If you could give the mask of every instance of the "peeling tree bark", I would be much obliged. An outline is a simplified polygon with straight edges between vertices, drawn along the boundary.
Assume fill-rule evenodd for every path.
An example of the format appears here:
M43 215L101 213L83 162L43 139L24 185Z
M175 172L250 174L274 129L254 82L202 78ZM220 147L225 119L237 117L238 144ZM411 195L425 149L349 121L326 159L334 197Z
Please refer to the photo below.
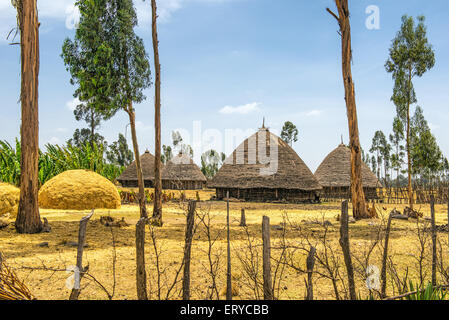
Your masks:
M39 149L38 96L39 52L39 31L38 14L36 0L20 0L17 4L20 28L21 48L21 116L22 120L21 125L21 159L20 196L18 213L15 225L17 232L30 234L41 232L43 227L40 217L38 203L38 163Z
M155 186L155 191L153 215L153 222L155 225L162 226L162 191L161 168L161 96L160 91L161 81L160 64L159 60L157 26L157 11L156 0L151 0L152 10L152 31L153 45L155 69L156 74L155 83Z
M352 72L351 68L352 56L351 40L350 17L348 6L348 0L334 0L338 9L338 16L329 9L326 10L337 19L340 29L342 45L342 71L345 90L345 98L346 102L349 132L351 155L351 192L353 208L353 215L355 219L370 218L367 210L362 180L362 163L361 150L359 136L358 124L354 84L352 78Z

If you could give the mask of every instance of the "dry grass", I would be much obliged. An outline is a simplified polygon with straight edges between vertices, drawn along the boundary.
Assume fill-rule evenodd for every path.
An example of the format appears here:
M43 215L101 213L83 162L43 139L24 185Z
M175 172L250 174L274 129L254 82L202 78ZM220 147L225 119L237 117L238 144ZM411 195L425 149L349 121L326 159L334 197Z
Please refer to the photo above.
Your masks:
M26 284L37 299L67 299L71 292L66 287L66 280L69 274L63 271L67 267L75 264L76 248L66 246L65 243L77 240L79 220L88 212L53 210L41 210L41 216L47 218L52 228L52 232L38 235L17 235L12 225L0 231L0 250L4 255L8 263ZM115 299L136 299L135 278L135 224L138 220L139 211L137 206L129 205L117 210L97 210L88 226L84 262L89 265L89 272L108 289L112 289L113 279L112 267L113 255L111 229L99 223L100 216L109 215L118 219L124 218L131 226L114 230L117 260L116 268L117 282ZM319 239L321 230L319 226L304 224L304 220L311 221L317 219L329 220L333 225L329 230L328 236L336 253L341 251L338 244L339 224L335 219L339 213L340 204L336 203L317 205L295 205L252 203L231 203L231 231L233 258L233 277L237 284L245 277L236 254L245 252L246 244L246 234L243 228L239 227L240 209L245 207L248 229L255 241L260 241L262 216L269 215L272 226L280 225L287 213L291 222L302 226L302 231L289 229L285 237L290 244L301 243L305 230ZM169 203L164 206L164 227L156 230L157 244L161 250L161 268L167 268L162 277L162 283L171 283L176 270L181 265L184 240L185 214L185 204ZM418 239L416 235L416 221L393 221L390 245L390 252L399 272L403 272L408 266L410 275L414 280L418 278L416 255L418 248ZM199 227L193 241L191 270L192 288L192 299L205 299L211 282L207 272L207 240ZM350 225L350 239L353 256L361 258L377 235L376 231L381 220L369 220ZM225 244L226 203L205 201L198 204L198 212L210 212L212 220L212 232L219 237L214 249L216 253L225 252ZM293 269L287 268L280 282L280 299L303 299L305 294L304 275L296 273ZM147 270L150 279L151 297L156 299L155 258L150 235L147 227ZM315 297L319 299L334 299L331 281L323 278L315 277ZM84 277L81 299L106 299L107 295L96 285ZM219 292L224 293L225 281L225 258L222 258L217 281ZM441 205L436 207L437 224L446 224L447 209ZM237 298L246 299L253 298L252 291L240 285ZM275 248L282 239L283 232L272 228L272 244ZM380 247L373 252L370 263L380 267L381 251ZM357 274L357 284L363 297L369 293L364 288L362 272ZM295 263L305 266L305 256L297 255ZM440 234L441 241L447 246L447 234ZM430 216L429 208L423 206L424 217ZM273 250L272 254L275 259L279 255L278 250ZM175 290L172 299L179 298L179 292ZM48 247L38 246L44 242L48 242ZM44 267L60 271L40 270ZM201 194L202 199L207 198L209 194ZM162 288L163 298L167 288ZM427 259L426 265L430 270L430 264ZM402 206L394 205L401 211ZM355 258L355 266L360 269ZM429 238L428 247L429 251L431 243ZM190 198L196 197L194 191ZM263 248L255 247L261 252ZM389 206L388 211L394 208ZM317 245L318 252L321 246Z

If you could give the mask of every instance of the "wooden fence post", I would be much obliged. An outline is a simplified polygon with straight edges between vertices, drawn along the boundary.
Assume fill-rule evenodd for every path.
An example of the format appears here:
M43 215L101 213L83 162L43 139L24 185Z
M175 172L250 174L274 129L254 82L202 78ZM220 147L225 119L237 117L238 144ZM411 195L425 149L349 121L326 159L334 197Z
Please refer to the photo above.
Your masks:
M264 300L273 300L273 292L271 274L271 253L270 230L270 219L266 216L263 217L262 226L263 252L263 284Z
M78 300L79 296L81 292L80 283L83 276L87 269L82 266L82 261L85 242L87 225L90 219L94 213L93 209L90 214L84 217L80 220L79 227L78 241L77 258L75 274L75 282L70 295L69 300Z
M351 300L357 300L356 293L354 277L354 272L350 250L349 235L349 225L348 206L348 202L346 199L342 204L341 220L340 233L340 245L342 249L344 257L344 261L346 266L347 271L349 292Z
M227 191L227 280L226 299L228 300L232 300L232 279L231 262L231 258L230 237L230 218L229 197L229 191Z
M389 238L390 236L392 219L393 215L390 213L387 224L385 238L384 245L384 249L382 262L381 279L381 294L382 298L386 298L386 291L387 279L386 274L387 264L388 254Z
M196 205L196 201L189 201L187 219L185 238L184 259L184 266L183 291L183 300L190 300L190 277L191 247L193 238L193 234L195 215Z
M436 274L437 262L437 237L435 211L435 200L434 195L430 195L431 214L431 218L432 240L432 285L435 287L437 284Z
M238 226L242 227L246 227L246 222L245 209L242 208L241 211L241 218L240 225Z
M307 293L306 300L313 300L313 273L315 262L315 260L316 248L311 246L310 249L306 262L307 274L308 278L306 283Z

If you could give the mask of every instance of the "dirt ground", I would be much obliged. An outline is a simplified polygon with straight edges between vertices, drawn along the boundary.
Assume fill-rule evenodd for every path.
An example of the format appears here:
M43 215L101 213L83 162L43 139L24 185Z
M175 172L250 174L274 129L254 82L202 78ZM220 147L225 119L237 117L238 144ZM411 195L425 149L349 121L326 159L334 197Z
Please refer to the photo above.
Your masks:
M255 277L258 282L262 281L261 264L261 222L264 215L270 216L272 245L272 266L275 282L276 296L280 299L304 299L306 274L287 266L276 262L282 251L282 243L287 243L291 246L306 247L304 234L308 234L320 253L323 249L318 240L323 238L324 229L313 222L326 220L331 223L327 235L331 245L339 257L340 273L346 275L338 241L339 237L339 223L336 219L340 212L340 203L326 203L318 205L278 204L231 202L230 206L232 250L232 270L235 299L249 299L260 298L261 292L255 289L249 270L255 270ZM79 220L89 212L52 210L41 210L41 216L47 218L52 228L51 233L32 235L18 235L12 225L0 231L0 249L9 264L26 284L37 299L67 299L71 293L65 284L71 273L64 270L76 263L76 247L69 246L70 242L77 242ZM136 205L126 205L118 210L97 210L88 225L84 264L89 266L89 273L110 292L113 292L114 274L113 270L114 252L116 256L115 275L116 280L114 299L136 299L135 272L135 224L140 213ZM146 261L151 299L165 299L182 261L186 214L186 203L164 203L164 227L155 229L156 248L161 251L157 262L153 242L148 227L146 234ZM390 254L399 274L404 275L408 267L409 279L419 280L417 220L402 221L393 220L390 244ZM197 210L199 215L210 215L212 236L217 239L212 249L212 260L220 259L217 264L217 283L220 299L224 298L226 282L226 202L203 201L198 203ZM363 258L378 235L379 226L385 222L381 219L373 219L350 224L350 240L357 281L357 289L363 298L368 296ZM193 242L191 272L192 299L209 299L212 281L209 273L208 240L204 226L198 225ZM314 281L314 294L316 299L335 299L332 282L324 277L325 270L318 265ZM90 278L83 278L81 299L108 299L102 288ZM110 216L117 219L124 218L129 226L118 228L109 228L100 223L100 216ZM290 256L289 263L305 269L306 254L300 249ZM430 280L430 256L431 240L429 236L425 245L426 250L424 276L426 280ZM373 250L369 264L381 268L382 243ZM436 209L437 225L447 224L447 206L437 205ZM444 265L449 265L447 233L438 233L443 249ZM168 299L179 299L181 285L178 281L169 294ZM241 208L246 210L247 229L239 227ZM376 208L384 217L394 206L380 205ZM426 218L430 216L430 206L418 206ZM256 255L253 269L249 268L251 252ZM388 281L388 292L393 295L392 282ZM156 267L160 266L159 291ZM211 193L201 193L202 200L207 199ZM286 229L281 228L287 216L288 222ZM253 249L249 251L248 233ZM112 235L115 240L115 252L113 246ZM344 280L338 283L343 289ZM394 205L401 211L403 206ZM177 279L182 279L182 271Z

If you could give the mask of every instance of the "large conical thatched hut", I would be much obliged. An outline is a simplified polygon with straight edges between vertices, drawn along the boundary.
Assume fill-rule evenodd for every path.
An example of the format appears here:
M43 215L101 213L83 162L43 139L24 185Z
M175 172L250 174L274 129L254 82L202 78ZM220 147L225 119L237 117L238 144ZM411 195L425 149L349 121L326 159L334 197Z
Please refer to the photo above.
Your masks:
M351 152L349 148L343 144L341 144L327 156L315 172L315 176L318 181L323 187L323 191L322 196L327 199L351 199ZM376 176L365 163L362 163L362 179L366 198L370 200L377 198L377 188L382 187Z
M143 176L145 188L150 188L154 187L154 173L155 157L147 150L140 158ZM127 187L134 188L138 187L137 171L136 166L135 160L133 163L126 168L122 174L117 180L123 187Z
M260 130L242 143L229 157L213 179L208 183L208 187L216 188L217 199L224 199L228 191L230 197L250 201L270 201L309 202L319 201L319 194L322 189L310 170L302 160L290 146L263 126Z
M206 185L207 180L199 168L188 155L180 153L178 155L168 162L164 169L162 173L162 184L164 189L181 190L198 190L203 189Z

